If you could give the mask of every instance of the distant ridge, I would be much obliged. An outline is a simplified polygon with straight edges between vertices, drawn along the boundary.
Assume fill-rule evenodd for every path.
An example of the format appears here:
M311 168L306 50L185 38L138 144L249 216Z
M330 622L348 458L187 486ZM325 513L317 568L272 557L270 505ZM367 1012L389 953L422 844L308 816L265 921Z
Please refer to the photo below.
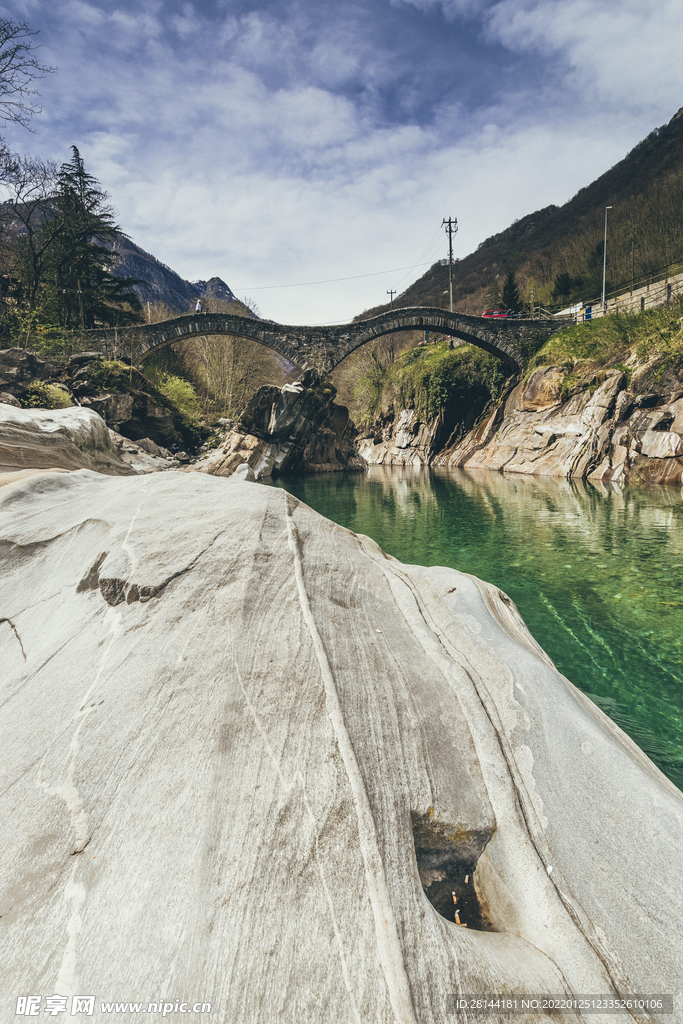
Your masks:
M119 234L110 246L118 260L111 271L118 276L139 279L141 283L136 285L132 289L138 296L143 304L161 302L172 309L182 313L186 312L198 297L204 296L223 299L227 302L235 301L236 297L227 284L218 277L213 277L207 281L188 282L165 264L136 244L123 234Z

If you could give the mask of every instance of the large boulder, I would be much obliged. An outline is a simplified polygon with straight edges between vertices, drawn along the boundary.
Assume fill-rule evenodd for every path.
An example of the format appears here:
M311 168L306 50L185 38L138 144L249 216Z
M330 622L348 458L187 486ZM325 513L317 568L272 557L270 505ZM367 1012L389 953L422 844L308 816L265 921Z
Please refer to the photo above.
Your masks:
M143 392L132 393L122 392L118 393L108 393L82 399L83 403L98 413L110 428L134 441L149 438L162 447L174 446L182 439L175 428L172 412L152 396Z
M178 412L141 372L119 360L105 361L93 357L94 353L84 352L71 358L64 370L64 378L79 402L97 412L111 429L133 441L148 439L165 448L188 445L194 431L184 423Z
M226 431L218 446L208 451L192 468L212 475L231 476L241 464L249 464L257 480L282 472L326 472L350 469L365 469L364 463L357 455L354 441L355 429L350 421L347 408L334 404L335 389L327 382L322 381L315 370L309 368L299 381L279 387L267 384L258 389L243 411L238 424Z
M120 459L111 441L107 427L101 417L91 410L75 407L55 410L23 409L0 403L0 471L54 468L73 470L85 468L112 475L127 475L135 471Z
M682 1014L683 890L679 882L683 797L621 731L552 667L504 593L456 570L401 565L368 540L332 524L280 489L191 473L116 480L85 471L18 482L0 491L1 825L2 1020L14 1019L17 995L94 995L94 1020L110 1019L100 1003L131 998L149 1004L211 1003L211 1019L224 1024L360 1024L438 1024L476 1020L535 1022L558 1019L545 1011L474 1016L455 1004L455 995L596 994L673 993Z

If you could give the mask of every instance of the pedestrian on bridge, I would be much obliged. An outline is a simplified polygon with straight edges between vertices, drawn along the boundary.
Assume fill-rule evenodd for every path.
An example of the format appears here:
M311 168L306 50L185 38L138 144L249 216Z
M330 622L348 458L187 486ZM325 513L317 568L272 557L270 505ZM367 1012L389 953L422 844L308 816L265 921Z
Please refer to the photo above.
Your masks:
M195 313L201 313L202 311L202 307L201 300L198 298L196 302L195 309Z

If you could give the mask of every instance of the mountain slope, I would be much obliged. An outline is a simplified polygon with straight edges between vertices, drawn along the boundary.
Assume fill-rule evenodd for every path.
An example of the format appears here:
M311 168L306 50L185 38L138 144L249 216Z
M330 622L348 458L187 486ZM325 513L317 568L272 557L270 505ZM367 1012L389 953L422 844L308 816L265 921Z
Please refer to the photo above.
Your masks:
M599 293L602 279L602 253L605 207L611 206L607 252L608 287L628 286L632 280L652 274L670 262L683 257L683 107L668 124L655 130L621 161L561 206L552 205L527 215L503 231L485 240L474 252L454 264L454 309L477 314L484 309L486 293L495 282L500 288L507 269L513 265L523 298L528 302L533 288L536 302L562 304L563 297L578 294L589 300ZM448 307L448 267L437 263L393 301L396 306L428 305ZM569 275L568 291L557 294L557 275ZM378 313L389 307L385 305L363 312L362 317Z
M132 287L143 304L160 302L174 310L185 312L201 296L209 296L231 302L236 298L229 287L217 276L207 281L190 282L181 278L177 273L140 247L123 234L119 234L110 247L117 257L117 262L112 268L112 272L119 276L139 279L141 283Z

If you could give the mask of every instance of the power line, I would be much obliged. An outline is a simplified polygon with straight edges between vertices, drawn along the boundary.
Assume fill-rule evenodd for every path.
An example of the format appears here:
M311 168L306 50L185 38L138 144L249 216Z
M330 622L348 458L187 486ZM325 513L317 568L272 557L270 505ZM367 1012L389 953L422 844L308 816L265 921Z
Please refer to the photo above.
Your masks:
M440 236L440 230L441 226L438 227L436 232L418 259L418 261L422 261L423 259L427 259L427 263L422 263L418 262L415 266L431 264L431 254ZM401 285L407 275L406 273L397 284L397 289ZM408 270L414 268L407 268Z
M309 286L353 280L394 273L404 270L408 271L422 265L427 265L430 261L426 263L417 263L407 267L397 268L390 270L361 275L357 275L336 279L330 279L312 282L305 282L290 284L267 286L236 286L231 290L234 292L249 292L259 290L268 290L293 287L300 287Z

